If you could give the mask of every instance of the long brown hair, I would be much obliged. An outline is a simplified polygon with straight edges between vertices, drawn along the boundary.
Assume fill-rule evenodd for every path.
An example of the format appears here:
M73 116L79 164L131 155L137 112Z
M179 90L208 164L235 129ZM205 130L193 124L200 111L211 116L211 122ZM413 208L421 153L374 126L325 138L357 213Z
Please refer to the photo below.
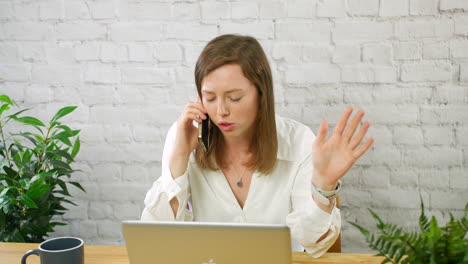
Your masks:
M245 77L251 81L256 87L259 95L259 107L256 119L255 138L251 144L251 150L253 154L253 158L246 165L251 168L254 168L264 174L270 173L276 165L277 151L278 147L274 105L273 83L271 71L267 58L259 42L254 37L228 34L216 37L205 46L198 59L195 68L195 80L199 97L203 98L201 92L203 78L211 72L220 67L227 64L239 64ZM210 133L211 142L206 153L201 147L197 147L195 155L197 163L201 168L206 169L215 170L224 165L222 155L224 155L222 146L223 142L222 132L213 124Z

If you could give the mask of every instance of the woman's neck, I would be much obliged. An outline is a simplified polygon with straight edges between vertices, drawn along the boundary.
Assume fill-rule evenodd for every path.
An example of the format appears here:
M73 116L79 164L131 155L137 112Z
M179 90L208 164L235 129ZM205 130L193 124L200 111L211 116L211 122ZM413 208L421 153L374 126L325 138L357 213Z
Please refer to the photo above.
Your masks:
M242 135L235 137L229 137L223 136L223 144L221 153L224 158L224 166L228 166L233 163L242 164L250 163L253 157L254 151L252 148L252 144L255 133L253 128L251 128Z
M242 140L237 140L232 138L228 139L224 138L223 147L222 153L224 158L224 166L229 166L235 163L237 165L248 163L252 157L252 150L250 141Z
M230 153L246 153L250 152L251 146L251 144L249 140L232 138L224 138L224 149Z

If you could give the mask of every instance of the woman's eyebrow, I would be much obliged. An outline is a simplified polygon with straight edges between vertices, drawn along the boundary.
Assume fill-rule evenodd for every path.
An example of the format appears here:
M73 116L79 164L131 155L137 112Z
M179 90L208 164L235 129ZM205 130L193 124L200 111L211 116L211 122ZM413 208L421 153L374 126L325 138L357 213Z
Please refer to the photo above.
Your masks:
M228 90L226 93L226 94L240 91L244 91L242 89L238 88L233 88L235 89ZM203 88L202 93L213 94L215 94L215 92L208 90L204 90Z

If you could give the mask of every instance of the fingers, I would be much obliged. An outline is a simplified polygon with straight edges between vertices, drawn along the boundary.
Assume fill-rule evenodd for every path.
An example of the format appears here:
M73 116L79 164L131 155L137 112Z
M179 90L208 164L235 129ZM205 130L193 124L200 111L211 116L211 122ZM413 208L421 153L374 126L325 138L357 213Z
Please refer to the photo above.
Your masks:
M202 105L201 104L201 103L190 102L185 106L184 113L183 112L184 117L183 117L186 121L190 120L194 120L200 123L207 118L206 111Z
M350 123L346 128L345 133L344 131L343 137L345 138L346 142L348 142L354 134L365 113L364 112L363 110L359 110L356 114L353 119Z
M322 144L324 141L328 133L328 125L327 121L323 120L320 125L317 135L316 139L315 140L317 143Z
M197 109L204 113L205 114L207 113L206 109L204 107L201 103L195 102L191 102L187 103L185 108L188 109Z
M202 115L201 116L199 111L188 111L185 116L187 120L194 120L200 123L207 118L206 116Z
M370 148L374 141L374 139L375 138L371 137L353 153L354 156L356 160L358 159Z
M339 135L342 135L344 129L353 110L353 108L352 107L348 107L344 112L340 118L333 132Z
M364 122L360 129L359 133L352 138L349 144L350 148L353 150L360 144L364 137L367 132L370 125L369 121L365 121L367 122Z
M193 120L200 124L202 122L202 118L198 115L192 113L188 113L186 116L186 120L190 120L191 121Z

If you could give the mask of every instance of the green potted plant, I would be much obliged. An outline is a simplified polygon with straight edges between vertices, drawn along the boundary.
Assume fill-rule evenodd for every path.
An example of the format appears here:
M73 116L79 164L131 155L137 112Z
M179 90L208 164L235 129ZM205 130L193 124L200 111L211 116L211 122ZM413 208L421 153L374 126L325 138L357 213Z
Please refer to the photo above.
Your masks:
M42 242L49 232L53 232L55 226L67 224L60 222L53 222L52 218L59 215L63 215L67 209L64 204L76 204L66 198L71 196L68 190L68 186L73 185L84 191L83 187L78 182L70 181L72 173L78 171L71 168L71 164L80 149L79 130L73 130L58 120L74 111L78 107L74 106L64 107L55 114L47 125L38 119L31 116L20 116L30 109L20 110L12 114L6 114L11 108L19 106L6 95L0 95L0 241L7 242ZM15 123L25 125L29 128L29 132L7 133L4 127Z
M420 232L406 232L400 227L396 225L383 222L379 216L370 209L368 209L373 217L376 221L377 225L378 234L371 233L363 227L355 223L349 223L357 228L365 237L370 248L376 250L379 256L385 257L382 263L400 263L423 264L468 263L468 240L467 236L468 224L468 203L465 207L464 216L456 221L450 212L450 219L445 226L440 227L434 216L429 220L424 211L424 204L421 197L421 213L419 219L419 224Z

